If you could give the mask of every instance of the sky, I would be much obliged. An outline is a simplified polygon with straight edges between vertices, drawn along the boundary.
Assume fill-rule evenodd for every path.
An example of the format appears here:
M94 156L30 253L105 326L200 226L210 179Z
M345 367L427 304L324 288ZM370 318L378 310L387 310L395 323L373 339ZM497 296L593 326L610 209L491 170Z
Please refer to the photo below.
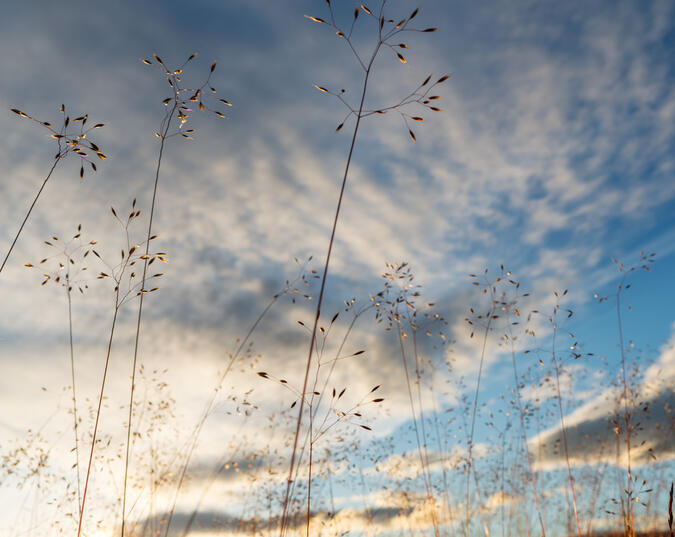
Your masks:
M675 61L675 6L669 1L477 2L389 0L385 13L397 22L419 8L413 27L438 31L402 34L406 48L383 48L374 61L364 105L368 111L396 105L425 80L451 77L431 90L440 113L416 104L405 107L408 125L396 110L364 117L359 126L326 285L316 379L322 398L313 409L326 430L316 441L316 476L312 483L312 533L433 533L415 439L421 426L440 522L445 531L463 529L467 450L474 397L478 403L470 478L471 534L516 534L539 525L528 475L534 475L549 535L571 535L568 470L561 446L561 412L585 527L618 528L617 503L628 460L622 444L622 346L631 407L635 488L644 491L634 513L641 528L665 523L667 481L674 475L675 285ZM349 45L328 26L304 15L331 20L325 1L138 1L57 3L39 0L3 5L0 21L0 128L6 134L0 148L0 251L4 256L51 165L57 145L47 130L10 109L59 125L63 103L71 120L88 113L88 125L106 124L86 136L107 156L79 177L80 162L73 153L58 163L0 275L0 498L0 535L73 534L78 517L73 445L68 303L64 287L54 283L65 250L81 268L72 301L73 353L80 420L79 457L82 472L88 451L115 306L112 280L95 277L118 263L128 237L113 215L141 211L129 228L129 245L143 242L148 222L168 86L153 54L173 68L198 51L181 76L186 87L199 87L217 62L208 82L231 106L212 100L204 112L190 112L190 139L174 136L165 142L153 226L155 251L166 252L157 291L144 296L128 518L140 534L160 527L173 502L176 476L190 451L188 478L177 499L171 535L179 535L197 508L192 535L275 533L281 510L301 389L319 281L355 122L353 116L336 132L349 110L326 88L357 109L364 75ZM117 316L84 535L119 534L121 479L138 300L132 294ZM402 262L413 277L419 343L410 332L410 307L390 329L374 315L387 305L377 294ZM361 7L351 45L368 58L377 37L377 25ZM307 478L306 449L300 460L290 531L300 532ZM348 29L354 14L353 3L332 0L337 23ZM492 288L508 305L485 331ZM262 312L266 312L239 355L232 356ZM334 413L365 402L348 421ZM332 389L347 389L336 407L328 402ZM82 257L92 240L99 256ZM398 341L398 326L411 337Z

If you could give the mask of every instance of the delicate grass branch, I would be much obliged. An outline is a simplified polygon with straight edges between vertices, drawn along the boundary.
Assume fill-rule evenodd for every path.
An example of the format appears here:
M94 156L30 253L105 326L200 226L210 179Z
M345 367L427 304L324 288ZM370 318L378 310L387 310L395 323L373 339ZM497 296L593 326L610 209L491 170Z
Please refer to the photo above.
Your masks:
M97 124L85 130L88 115L81 116L71 121L66 112L66 108L62 104L61 111L63 118L61 127L57 130L53 128L51 123L38 120L31 116L17 109L10 110L19 116L31 120L47 130L50 134L50 138L54 139L58 149L51 167L31 203L13 240L0 265L0 274L4 268L37 202L58 164L71 153L76 154L80 160L80 178L84 177L84 164L88 163L95 172L96 166L89 151L102 160L106 158L97 145L86 138L90 131L103 127L103 124ZM68 131L68 127L78 122L80 127L79 132Z
M149 247L152 234L152 227L160 176L160 171L166 140L170 137L179 135L188 140L192 138L193 129L183 129L189 118L192 111L189 104L196 103L201 112L205 109L204 101L205 97L212 97L217 92L210 84L212 74L216 66L216 62L212 63L208 76L205 82L196 88L187 88L182 85L182 76L184 67L196 57L198 53L194 53L178 68L170 71L157 54L153 55L155 64L166 78L168 84L173 94L162 102L169 108L161 123L160 131L155 133L161 140L153 186L143 267L133 355L125 454L122 508L121 537L124 537L125 531L127 488L131 442L131 436L134 396L144 295L147 291L145 287L146 283L147 270L149 263ZM174 132L170 131L175 120L178 124L178 129ZM226 117L222 113L216 110L210 110L220 117ZM221 103L231 107L230 102L220 98ZM152 65L154 61L146 59L142 61L148 65ZM205 88L209 88L210 92L205 92Z
M377 22L377 40L368 60L364 61L352 43L351 38L360 10L356 8L348 34L338 27L332 3L328 0L326 2L330 15L330 21L315 17L307 16L315 22L326 24L334 29L337 35L346 41L364 72L358 107L350 109L350 115L354 115L356 119L347 156L331 231L321 282L314 319L305 369L302 392L303 396L300 400L284 500L279 535L283 537L288 521L288 512L291 488L295 468L298 443L302 421L306 392L311 368L317 332L336 232L353 154L361 120L365 111L364 106L369 81L375 60L383 46L389 46L388 40L405 31L413 31L407 26L417 14L417 9L398 24L384 16L386 0L381 1L378 16L374 15L369 9L362 5L361 9ZM330 93L325 87L315 85L321 92ZM344 124L344 120L336 129L340 130ZM437 84L446 80L447 76L440 79ZM410 136L415 140L414 133L410 130ZM429 78L423 85L428 84ZM387 30L383 30L387 24Z

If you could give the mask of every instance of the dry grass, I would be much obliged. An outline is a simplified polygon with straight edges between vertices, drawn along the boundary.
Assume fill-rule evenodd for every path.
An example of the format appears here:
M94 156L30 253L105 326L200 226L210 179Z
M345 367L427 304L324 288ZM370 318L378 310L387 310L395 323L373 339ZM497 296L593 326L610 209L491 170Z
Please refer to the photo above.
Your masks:
M597 449L598 461L581 461L570 438L579 432L570 417L575 409L575 388L587 372L580 364L596 357L583 349L570 330L574 320L567 290L533 298L504 266L470 275L466 340L457 341L463 332L443 315L451 306L428 301L408 262L386 263L382 288L367 297L346 299L341 312L323 312L332 257L362 121L372 116L395 115L402 120L404 137L417 140L411 125L422 122L421 112L440 112L434 90L450 76L426 77L396 101L366 108L377 58L392 54L404 70L410 56L406 36L433 33L435 28L415 27L418 8L395 16L388 0L381 0L373 10L362 4L348 12L326 0L323 16L305 16L336 34L351 53L363 76L353 103L347 90L314 86L343 104L347 112L335 131L351 129L324 258L318 270L296 260L298 275L279 287L223 361L223 369L201 393L205 405L193 423L181 423L165 370L146 367L141 348L145 296L160 290L154 282L164 274L152 270L169 255L158 249L153 223L158 209L162 166L172 138L192 140L195 130L188 125L194 111L209 111L224 117L212 104L232 106L211 87L215 61L201 83L187 85L185 71L197 54L172 69L157 55L142 61L158 70L167 83L170 95L161 101L166 110L155 135L159 142L146 225L138 232L142 213L134 199L125 213L110 207L114 226L120 230L119 259L105 259L95 241L84 241L81 226L66 242L55 236L45 242L50 254L27 267L41 272L42 285L54 283L65 291L71 385L65 388L72 420L73 467L55 470L51 457L58 443L37 430L2 451L0 479L32 493L31 523L43 515L42 496L60 490L62 498L49 498L51 528L60 535L93 535L104 517L110 531L129 537L185 537L201 529L253 536L328 535L493 535L631 537L673 535L673 486L670 482L668 502L662 501L671 476L638 478L635 461L641 417L650 417L644 377L649 364L632 358L624 342L623 299L634 273L651 265L654 255L641 253L638 263L628 268L617 262L620 280L614 297L621 371L608 369L595 393L606 393L613 409L600 424L615 429ZM73 290L84 292L93 281L110 285L110 320L96 400L83 400L76 388L76 333L84 328L73 323ZM297 321L308 347L300 371L258 370L254 340L274 308L283 308L283 298L296 306L296 297L312 306L309 321ZM107 158L86 135L103 124L87 127L87 115L71 120L62 106L63 124L57 129L18 110L12 112L47 128L59 150L7 251L0 269L4 267L56 166L71 154L80 159L80 178L95 159ZM129 366L129 400L108 402L110 361L124 307L137 303ZM387 340L397 368L382 372L383 383L356 389L338 379L355 378L360 362L371 356L358 331ZM223 408L242 417L213 461L200 461L198 449L211 418ZM226 383L239 366L282 393L273 411L247 393L229 392ZM401 386L406 417L396 416L402 428L363 443L356 432L377 430L390 402L382 393L387 382ZM239 514L213 513L207 506L221 484L229 480L239 484L237 503ZM508 358L508 385L501 394L485 392L488 364L501 355ZM475 376L463 379L452 354L465 352L475 366ZM124 412L123 423L106 422L103 410L108 403ZM675 422L668 409L661 433L673 436ZM119 445L113 440L121 424L125 438ZM543 467L548 457L556 462L552 471ZM655 506L667 505L667 513L649 510ZM81 451L88 446L86 471Z
M105 126L101 123L96 124L89 127L85 127L88 120L88 114L77 117L71 121L70 117L67 113L65 105L61 105L60 110L62 117L61 126L57 129L49 122L39 120L13 107L11 111L20 117L27 119L39 125L50 133L49 136L53 139L57 149L53 162L39 189L33 199L6 253L0 266L0 274L4 268L36 204L53 173L59 164L70 155L76 155L80 162L79 177L83 179L85 172L85 164L89 165L95 173L96 169L95 157L103 161L106 156L97 145L87 138L88 132ZM75 126L79 127L72 131Z

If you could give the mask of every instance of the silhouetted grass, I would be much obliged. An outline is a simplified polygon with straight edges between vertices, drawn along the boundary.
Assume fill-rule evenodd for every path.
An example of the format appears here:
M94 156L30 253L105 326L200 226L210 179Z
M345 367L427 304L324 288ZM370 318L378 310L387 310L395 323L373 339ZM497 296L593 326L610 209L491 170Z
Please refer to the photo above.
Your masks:
M673 537L673 476L636 477L634 439L650 403L641 396L647 364L631 359L624 340L623 296L638 269L648 269L654 255L641 253L638 264L628 268L615 261L620 277L614 298L618 329L620 372L608 368L594 393L605 393L613 409L600 426L611 425L616 431L597 447L596 459L583 460L571 449L569 415L576 407L574 384L582 376L580 363L595 355L582 350L568 326L573 315L567 290L534 297L521 291L521 282L502 266L470 275L473 305L466 318L467 337L440 312L452 309L422 297L422 288L408 262L386 263L382 289L364 298L346 298L343 310L324 318L329 271L363 119L392 113L402 120L405 138L418 140L411 127L427 111L440 112L433 90L450 76L426 77L418 84L401 83L403 97L392 103L366 109L366 98L371 92L377 59L386 54L396 58L401 69L408 63L408 44L400 40L417 33L433 33L437 29L414 26L419 9L405 10L405 15L390 15L396 9L386 0L379 1L375 10L361 4L347 10L326 0L323 16L305 15L311 21L330 28L351 52L362 75L355 103L345 89L336 90L315 83L316 89L338 99L347 110L335 131L350 131L321 271L299 264L298 276L279 286L247 330L226 355L222 372L194 395L206 399L197 419L187 426L178 420L164 371L146 371L140 348L145 295L160 290L150 282L164 273L149 271L153 263L167 261L167 253L153 249L157 236L153 227L169 139L192 140L194 129L187 127L194 112L207 110L224 118L210 103L232 106L210 85L215 61L202 82L187 86L184 70L197 57L193 54L177 68L169 68L157 54L142 62L159 70L171 94L162 100L165 112L155 135L159 139L147 222L137 243L132 230L142 214L134 198L127 216L110 207L116 225L121 229L121 255L114 262L100 255L95 242L83 242L80 230L66 242L54 237L45 242L55 253L28 267L42 271L42 285L52 282L65 289L71 386L68 387L69 412L73 412L74 465L67 474L55 474L50 464L56 440L32 430L2 455L0 482L33 489L32 519L41 516L42 489L65 487L63 498L45 503L56 506L56 515L77 527L77 537L93 534L95 509L113 532L129 537L187 536L199 529L271 537L298 534ZM97 400L83 402L77 391L72 290L88 284L78 263L86 261L101 264L91 277L111 284L110 324ZM269 333L263 323L282 298L301 296L311 305L311 322L297 321L309 345L300 371L289 370L286 363L258 371L253 334ZM86 163L96 170L94 160L107 158L86 135L103 124L86 127L88 115L71 120L62 105L63 122L57 129L13 108L16 114L47 129L59 149L4 257L1 272L56 167L71 153L80 159L80 178ZM104 423L111 355L117 340L122 308L137 298L128 402L112 401L124 410L124 442L112 446L116 423ZM383 383L359 389L335 379L337 373L357 380L349 365L370 356L371 350L360 345L358 329L370 334L382 325L391 344L391 369L381 372ZM245 409L217 457L207 463L198 459L196 450L219 403ZM253 399L225 392L225 384L236 366L243 363L282 395L271 410ZM401 381L406 414L395 417L403 425L390 437L379 435L363 443L355 431L376 431L389 402L382 394L385 383ZM223 516L204 507L220 480L240 478L240 513ZM485 392L486 375L495 356L508 358L508 384L501 394ZM112 500L94 494L90 479L108 471ZM453 352L466 352L474 368L466 367L464 379L453 362ZM274 438L262 447L246 435L247 425ZM334 488L348 489L356 506L340 507ZM60 534L73 535L75 530L59 519L51 524ZM201 487L188 510L184 501L189 487ZM90 443L85 472L80 458L83 442ZM657 512L670 482L667 512ZM665 437L675 431L675 421L662 424ZM82 415L90 417L91 427L82 427ZM371 49L362 50L361 30ZM548 455L553 461L553 470L543 467ZM258 414L268 418L265 425L255 422Z

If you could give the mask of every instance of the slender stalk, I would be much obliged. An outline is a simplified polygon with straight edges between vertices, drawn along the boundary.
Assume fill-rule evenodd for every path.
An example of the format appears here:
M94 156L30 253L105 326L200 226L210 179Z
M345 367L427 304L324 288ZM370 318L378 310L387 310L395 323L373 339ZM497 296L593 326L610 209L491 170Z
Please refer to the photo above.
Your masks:
M161 134L161 140L153 188L153 192L149 220L142 276L134 347L129 405L127 425L127 432L125 456L125 463L122 508L121 537L124 537L125 529L126 504L131 432L136 373L143 303L148 263L150 243L152 234L152 227L162 159L163 153L168 132L172 123L173 115L177 107L177 100L174 99L173 106L167 115L167 119L164 125L164 129Z
M288 521L288 509L290 497L290 492L295 466L297 448L304 407L304 399L311 367L314 348L325 288L333 245L340 212L357 135L360 124L370 74L373 63L381 45L380 40L374 51L369 63L366 68L359 108L347 158L336 209L323 272L309 348L303 384L302 395L300 402L291 458L280 527L280 537L283 537L284 531Z
M537 444L537 457L540 461L543 455L542 454L543 448L541 438L541 431L542 427L541 420L541 409L537 409L540 411L535 413L536 432ZM542 516L545 521L547 519L546 512L546 498L544 494L541 495L541 506ZM543 479L541 476L539 480L541 490L543 487Z
M324 341L319 349L317 344L315 346L319 362L316 369L315 376L308 404L310 411L310 426L308 432L300 450L299 460L303 458L305 449L309 442L309 462L308 479L311 480L312 473L313 451L313 444L327 431L324 427L331 413L331 408L327 409L322 421L317 428L314 425L317 413L321 407L321 403L328 384L338 361L342 357L342 352L351 332L360 316L375 305L372 304L356 312L355 312L349 325L342 338L340 345L335 353L335 357L325 362L321 362L321 357L325 347L325 340L332 327L336 317L331 322L327 331L324 336ZM331 364L329 370L324 379L322 388L318 391L319 395L316 396L321 367L328 362ZM292 484L289 497L293 496L296 487ZM313 433L314 429L319 431L315 437ZM311 500L311 493L308 496L308 504ZM299 468L296 468L296 478L298 473ZM311 492L311 483L309 487Z
M601 468L600 474L595 476L595 481L589 504L588 516L588 520L586 534L589 537L592 535L592 522L595 517L595 506L601 490L607 467L607 463L604 463ZM604 454L606 447L604 443L600 454L601 458Z
M454 519L450 503L449 490L446 465L447 461L445 456L447 449L447 443L442 443L439 422L439 417L441 414L436 397L434 393L433 384L430 385L431 393L434 406L434 411L435 417L433 422L437 445L440 458L444 491L444 498L447 515L448 523L451 527L454 523Z
M622 376L624 407L625 437L627 463L627 487L626 489L628 498L626 526L628 525L629 536L634 535L634 526L633 503L632 492L633 494L631 463L631 434L630 411L628 399L628 391L627 368L624 345L623 330L621 314L621 293L625 279L625 275L617 288L616 299L616 308L618 329L620 350L622 367Z
M313 430L312 408L309 405L309 455L308 478L307 506L306 523L306 537L309 537L310 533L311 509L311 497L312 475L313 449L314 442L312 438Z
M502 445L500 451L501 458L500 465L500 486L502 501L500 507L501 529L501 537L505 537L505 513L504 511L505 507L503 499L505 498L505 450L506 438L505 440L506 428L501 434Z
M413 426L416 436L418 451L428 503L429 502L430 514L434 530L435 537L439 537L438 524L435 511L435 506L431 489L430 475L428 473L428 459L425 459L424 449L417 422L414 405L414 401L407 364L402 332L399 324L397 324L397 332L403 367L404 369L412 416Z
M41 194L57 165L61 161L60 157L55 159L53 164L47 175L43 181L41 186L34 198L12 242L0 266L0 273L2 272L8 260L29 217Z
M514 345L514 340L512 336L512 331L509 324L509 338L511 349L512 366L514 375L514 381L517 404L519 415L523 442L527 465L527 473L531 485L539 522L542 537L546 537L545 526L542 513L542 509L539 500L530 454L528 447L528 438L525 423L525 413L523 409L519 383L520 383L516 360Z
M76 388L75 379L74 351L73 338L72 315L71 286L70 285L70 273L69 268L66 274L66 290L68 305L69 337L70 358L72 391L73 413L73 424L75 443L76 465L78 500L78 513L81 518L82 501L81 497L80 476L79 453L78 423L77 410Z
M492 307L489 313L488 320L484 333L477 380L472 409L472 419L468 443L467 466L465 509L465 531L466 537L469 537L469 521L470 515L469 511L470 487L470 482L473 465L472 457L476 418L477 416L478 399L481 381L488 336L494 312L494 300Z
M433 502L433 490L431 477L429 468L430 466L427 443L427 437L422 397L422 380L419 365L420 359L417 347L417 329L415 325L415 320L412 321L411 327L413 346L413 358L415 362L415 370L417 389L418 402L420 421L422 444L422 448L424 455L424 461L426 465L426 472L429 485L430 501L434 510L432 514L432 520L437 524L435 513L435 502ZM436 526L436 534L438 530Z
M172 98L166 99L165 104L172 103L162 121L158 134L161 141L154 181L148 228L140 295L134 346L127 426L127 431L122 509L121 537L125 536L126 502L131 444L131 434L136 375L142 316L147 270L149 263L149 244L152 237L152 227L158 189L162 159L166 141L170 137L180 135L190 138L186 133L181 133L180 128L186 123L188 115L183 114L183 110L192 110L186 106L192 102L199 102L199 108L204 111L204 106L201 99L205 95L204 88L209 86L212 94L217 91L208 85L217 63L212 64L206 81L198 88L189 90L181 85L180 74L184 66L195 58L198 54L194 53L176 70L170 71L157 55L153 55L155 60L166 76L173 93ZM169 134L170 129L174 119L174 113L178 110L177 120L180 124L177 132ZM184 99L181 94L188 90L192 95L189 99ZM197 424L197 435L203 424L205 417ZM195 436L190 449L190 454L198 440ZM187 462L182 471L181 484L185 474ZM219 99L222 103L232 106L225 99ZM152 60L142 60L148 65L152 64ZM212 111L219 116L225 117L221 112ZM231 368L231 362L227 369Z
M375 60L383 44L394 51L394 46L386 41L403 31L434 32L435 28L420 30L409 30L405 27L415 16L419 10L414 10L410 16L392 29L383 33L384 23L394 24L392 20L385 19L383 12L387 0L381 0L379 14L375 15L362 4L361 9L378 22L378 40L368 61L363 60L351 42L351 36L360 11L357 5L349 32L344 32L337 26L330 1L327 1L330 13L330 22L314 17L306 16L316 22L327 24L336 30L337 35L344 38L364 71L363 85L358 109L351 107L341 94L334 93L320 86L314 86L319 90L334 96L347 106L349 113L336 130L340 130L346 120L354 116L356 119L341 185L325 261L307 358L303 383L294 436L280 526L280 537L283 537L288 521L288 512L292 494L294 475L298 453L298 445L307 389L319 322L337 226L358 131L362 119L372 114L395 110L399 113L407 128L408 126L407 118L420 119L403 113L399 108L416 102L433 110L440 111L424 100L429 90L436 85L448 79L449 75L444 76L422 93L418 92L429 82L431 75L413 92L407 97L395 105L368 111L363 108L370 75ZM396 52L400 61L406 63L405 59L400 53ZM415 141L414 132L408 128L411 138ZM395 45L404 48L406 45ZM301 452L299 460L303 460ZM310 408L310 420L312 419Z
M99 421L107 376L116 323L120 306L119 301L119 284L116 289L115 306L108 344L103 375L97 408L90 452L82 497L82 501L79 520L77 537L81 537L82 526L84 518L86 500L95 447Z
M574 484L569 457L567 434L562 405L562 398L560 386L560 371L555 349L555 343L557 331L557 326L554 322L553 327L552 357L556 376L556 383L557 395L560 418L565 456L567 467L574 514L577 529L578 537L582 537L579 520L577 506Z
M186 476L191 457L195 449L202 429L215 403L219 390L232 367L260 323L278 299L284 293L281 292L274 295L265 308L251 326L232 356L215 389L212 396L195 428L190 436L191 442L187 450L185 461L182 466L171 507L165 528L165 537L168 536L179 494ZM197 513L193 513L195 517Z
M315 410L313 415L316 417L322 401L324 393L326 392L328 383L341 356L348 339L357 321L363 314L375 305L372 304L354 313L353 317L343 336L340 344L335 353L335 358L329 360L331 365L320 390L316 400L314 398L315 396L313 392L310 401L311 401ZM321 430L327 421L330 410L328 410L319 428ZM319 368L317 368L317 374L312 392L317 391L316 387L318 384L318 372ZM319 367L324 364L328 362L319 363Z

